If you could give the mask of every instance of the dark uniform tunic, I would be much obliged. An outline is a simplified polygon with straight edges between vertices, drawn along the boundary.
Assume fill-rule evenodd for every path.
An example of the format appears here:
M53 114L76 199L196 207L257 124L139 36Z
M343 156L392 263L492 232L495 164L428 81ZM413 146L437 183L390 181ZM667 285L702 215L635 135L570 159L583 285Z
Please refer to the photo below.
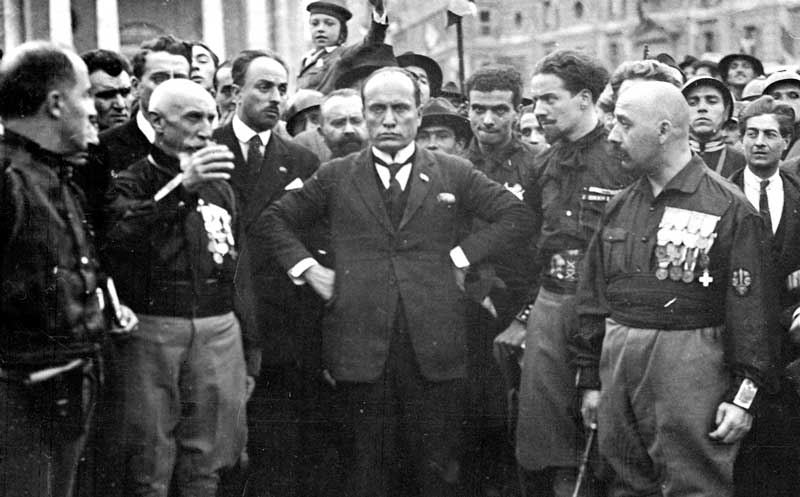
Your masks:
M725 178L729 177L736 172L744 168L747 163L742 153L731 146L718 141L714 141L709 143L700 143L690 139L692 150L705 162L707 166Z
M98 265L80 201L80 193L71 181L71 166L59 156L43 149L33 142L7 129L0 141L0 158L3 170L0 179L0 240L2 244L2 291L0 295L0 369L0 427L0 475L0 495L68 495L85 439L90 399L97 386L92 377L92 365L98 349L97 343L106 325L98 295ZM35 371L68 364L77 360L83 361L78 367L45 381L23 384L23 378Z
M586 272L579 288L580 331L574 338L579 388L600 389L599 369L603 379L599 418L600 449L618 475L621 489L644 493L661 489L665 495L685 495L689 488L705 495L728 495L732 485L732 467L738 444L720 444L709 440L718 403L733 400L744 377L764 386L776 360L776 339L767 325L765 294L769 236L763 221L736 186L709 170L697 155L654 198L648 178L641 178L618 196L607 207L602 229L593 240L586 258ZM668 224L680 230L684 246L703 246L683 234L695 231L693 220L678 223L671 209L682 209L698 220L719 219L710 225L716 235L705 259L698 257L695 265L683 261L666 264L658 246L662 244L661 230ZM711 232L704 228L707 240Z
M598 228L603 209L611 197L631 182L631 176L621 168L619 161L608 154L607 131L599 124L594 130L573 142L560 141L540 156L538 183L528 189L531 196L537 199L543 219L538 242L537 267L541 268L541 289L528 319L528 329L523 367L517 439L517 460L527 470L540 470L550 466L576 467L582 443L574 382L574 371L569 365L567 339L576 321L574 310L574 295L579 278L580 261L591 238Z

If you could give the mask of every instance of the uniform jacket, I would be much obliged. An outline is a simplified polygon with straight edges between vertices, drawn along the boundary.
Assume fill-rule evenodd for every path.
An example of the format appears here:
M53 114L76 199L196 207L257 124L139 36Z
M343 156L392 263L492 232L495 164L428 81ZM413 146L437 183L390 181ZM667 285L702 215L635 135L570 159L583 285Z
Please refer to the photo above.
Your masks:
M459 244L470 263L477 263L489 256L525 242L532 235L533 225L525 206L503 187L491 181L462 158L417 149L408 185L408 198L403 216L396 229L391 222L383 201L370 149L328 162L301 189L285 196L266 211L256 235L286 271L305 258L313 256L296 235L320 216L329 220L336 275L334 297L327 303L323 326L323 359L336 380L367 382L376 380L383 373L398 305L402 301L411 341L422 373L429 380L444 380L464 377L466 348L464 328L464 299L455 282L449 251ZM459 243L458 236L463 228L475 216L491 222Z
M114 178L109 194L110 228L107 233L105 245L112 273L115 277L120 295L133 310L144 314L193 318L224 314L233 311L233 282L237 244L235 238L224 236L218 240L225 248L218 261L214 260L212 232L219 234L220 222L210 222L203 211L212 208L227 212L226 232L233 235L237 212L233 191L230 185L223 181L207 182L194 194L180 186L156 203L153 196L181 170L178 159L167 155L154 146L149 156L137 162Z
M698 156L693 156L689 163L675 175L655 199L647 177L642 177L611 201L605 211L601 229L593 239L585 260L586 274L579 284L578 303L580 330L573 339L580 375L580 388L598 388L597 368L605 329L604 320L609 317L626 326L669 331L724 325L723 342L732 378L749 378L762 385L768 380L776 363L778 344L774 330L768 326L767 297L770 284L769 267L769 233L759 214L735 186L706 167ZM666 207L673 207L720 217L715 229L716 237L709 253L708 269L713 281L704 287L699 264L694 269L695 277L689 281L657 279L656 236Z
M243 328L246 348L264 349L263 359L265 363L281 364L303 360L308 338L302 333L308 333L319 316L321 301L309 288L296 286L288 279L284 270L273 260L266 256L265 248L252 240L251 233L258 228L260 214L270 205L286 193L290 184L295 187L310 177L319 166L319 162L312 152L285 139L273 132L264 152L264 162L260 172L255 178L251 176L240 145L234 133L232 123L228 124L214 131L213 138L217 143L226 145L234 154L234 169L230 181L237 199L241 216L238 230L242 252L236 276L237 295ZM313 244L324 251L324 237L318 229Z
M62 157L44 150L33 142L7 129L0 141L0 159L3 165L0 180L0 243L2 247L0 262L3 290L0 294L0 360L3 364L56 362L72 354L90 353L105 328L105 322L96 293L98 286L98 266L91 234L87 228L81 201L82 195L70 179L72 167Z
M493 180L504 186L528 204L531 208L529 214L534 216L534 223L538 226L541 220L538 207L530 204L531 200L539 198L528 194L525 190L526 186L533 183L535 176L535 153L530 146L514 137L507 147L500 152L487 157L481 152L477 140L473 139L464 156L479 170ZM508 287L510 299L514 302L508 302L511 312L516 313L520 305L524 304L527 296L537 281L538 267L535 260L536 244L536 237L532 236L527 243L513 251L496 254L487 258L486 263L491 265L493 272ZM478 219L473 222L473 229L479 230L484 222ZM507 325L512 315L499 317ZM482 295L477 296L482 300Z
M368 45L383 44L388 25L378 23L373 20L370 25L369 31L361 43L348 46L339 45L332 51L321 50L313 56L306 57L301 62L301 68L298 75L298 88L314 89L324 94L329 93L334 90L335 81L341 73L340 66L343 62L353 58Z

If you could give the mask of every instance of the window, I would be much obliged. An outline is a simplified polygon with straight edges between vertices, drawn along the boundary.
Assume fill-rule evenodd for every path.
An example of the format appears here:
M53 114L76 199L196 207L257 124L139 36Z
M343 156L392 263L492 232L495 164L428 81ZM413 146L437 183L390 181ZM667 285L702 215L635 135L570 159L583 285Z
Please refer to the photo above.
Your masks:
M704 52L712 52L716 51L716 46L715 33L712 31L706 31L703 33L704 45Z
M522 12L516 12L514 16L514 22L516 27L518 28L522 28L523 24L523 16Z
M482 10L479 12L480 30L480 34L483 36L487 36L491 35L492 31L491 26L491 12L488 10Z
M582 2L579 1L574 3L574 14L577 19L581 19L583 17L584 13L584 6Z

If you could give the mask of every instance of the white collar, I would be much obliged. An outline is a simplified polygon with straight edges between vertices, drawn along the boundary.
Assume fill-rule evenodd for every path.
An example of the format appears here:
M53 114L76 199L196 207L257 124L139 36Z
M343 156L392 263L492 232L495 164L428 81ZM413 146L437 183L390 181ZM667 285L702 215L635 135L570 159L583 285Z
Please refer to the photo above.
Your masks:
M269 142L271 135L271 130L266 130L258 133L247 125L235 114L232 119L232 125L234 134L239 142L242 144L248 144L251 139L257 134L261 139L262 144L266 146Z
M150 122L146 118L141 110L139 110L136 115L136 122L139 129L150 143L153 144L155 140L155 131Z
M373 146L371 149L374 156L382 160L388 164L394 163L405 164L415 152L415 143L413 140L405 147L399 150L393 157Z
M760 191L760 185L763 180L770 180L766 190L773 190L773 188L778 188L782 189L782 179L780 176L780 169L777 169L771 177L767 178L761 178L751 171L749 167L745 167L744 171L743 182L745 188L751 188L757 191Z

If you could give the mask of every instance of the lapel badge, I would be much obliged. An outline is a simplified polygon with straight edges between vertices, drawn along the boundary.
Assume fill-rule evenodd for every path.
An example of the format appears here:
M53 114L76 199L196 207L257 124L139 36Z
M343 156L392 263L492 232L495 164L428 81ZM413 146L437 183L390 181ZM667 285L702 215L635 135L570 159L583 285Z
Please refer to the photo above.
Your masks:
M420 179L424 182L429 182L430 178L424 173L420 173L419 175Z
M731 279L731 283L737 295L744 297L749 293L749 289L752 283L752 277L749 271L742 268L740 268L733 271Z
M519 200L523 201L525 191L521 185L517 184L509 185L508 183L504 183L504 187L511 193L516 196Z
M278 169L280 173L285 174L289 171L288 170L285 166L280 166Z
M437 201L441 203L448 204L454 204L456 201L456 197L451 193L446 192L442 192L437 195Z

